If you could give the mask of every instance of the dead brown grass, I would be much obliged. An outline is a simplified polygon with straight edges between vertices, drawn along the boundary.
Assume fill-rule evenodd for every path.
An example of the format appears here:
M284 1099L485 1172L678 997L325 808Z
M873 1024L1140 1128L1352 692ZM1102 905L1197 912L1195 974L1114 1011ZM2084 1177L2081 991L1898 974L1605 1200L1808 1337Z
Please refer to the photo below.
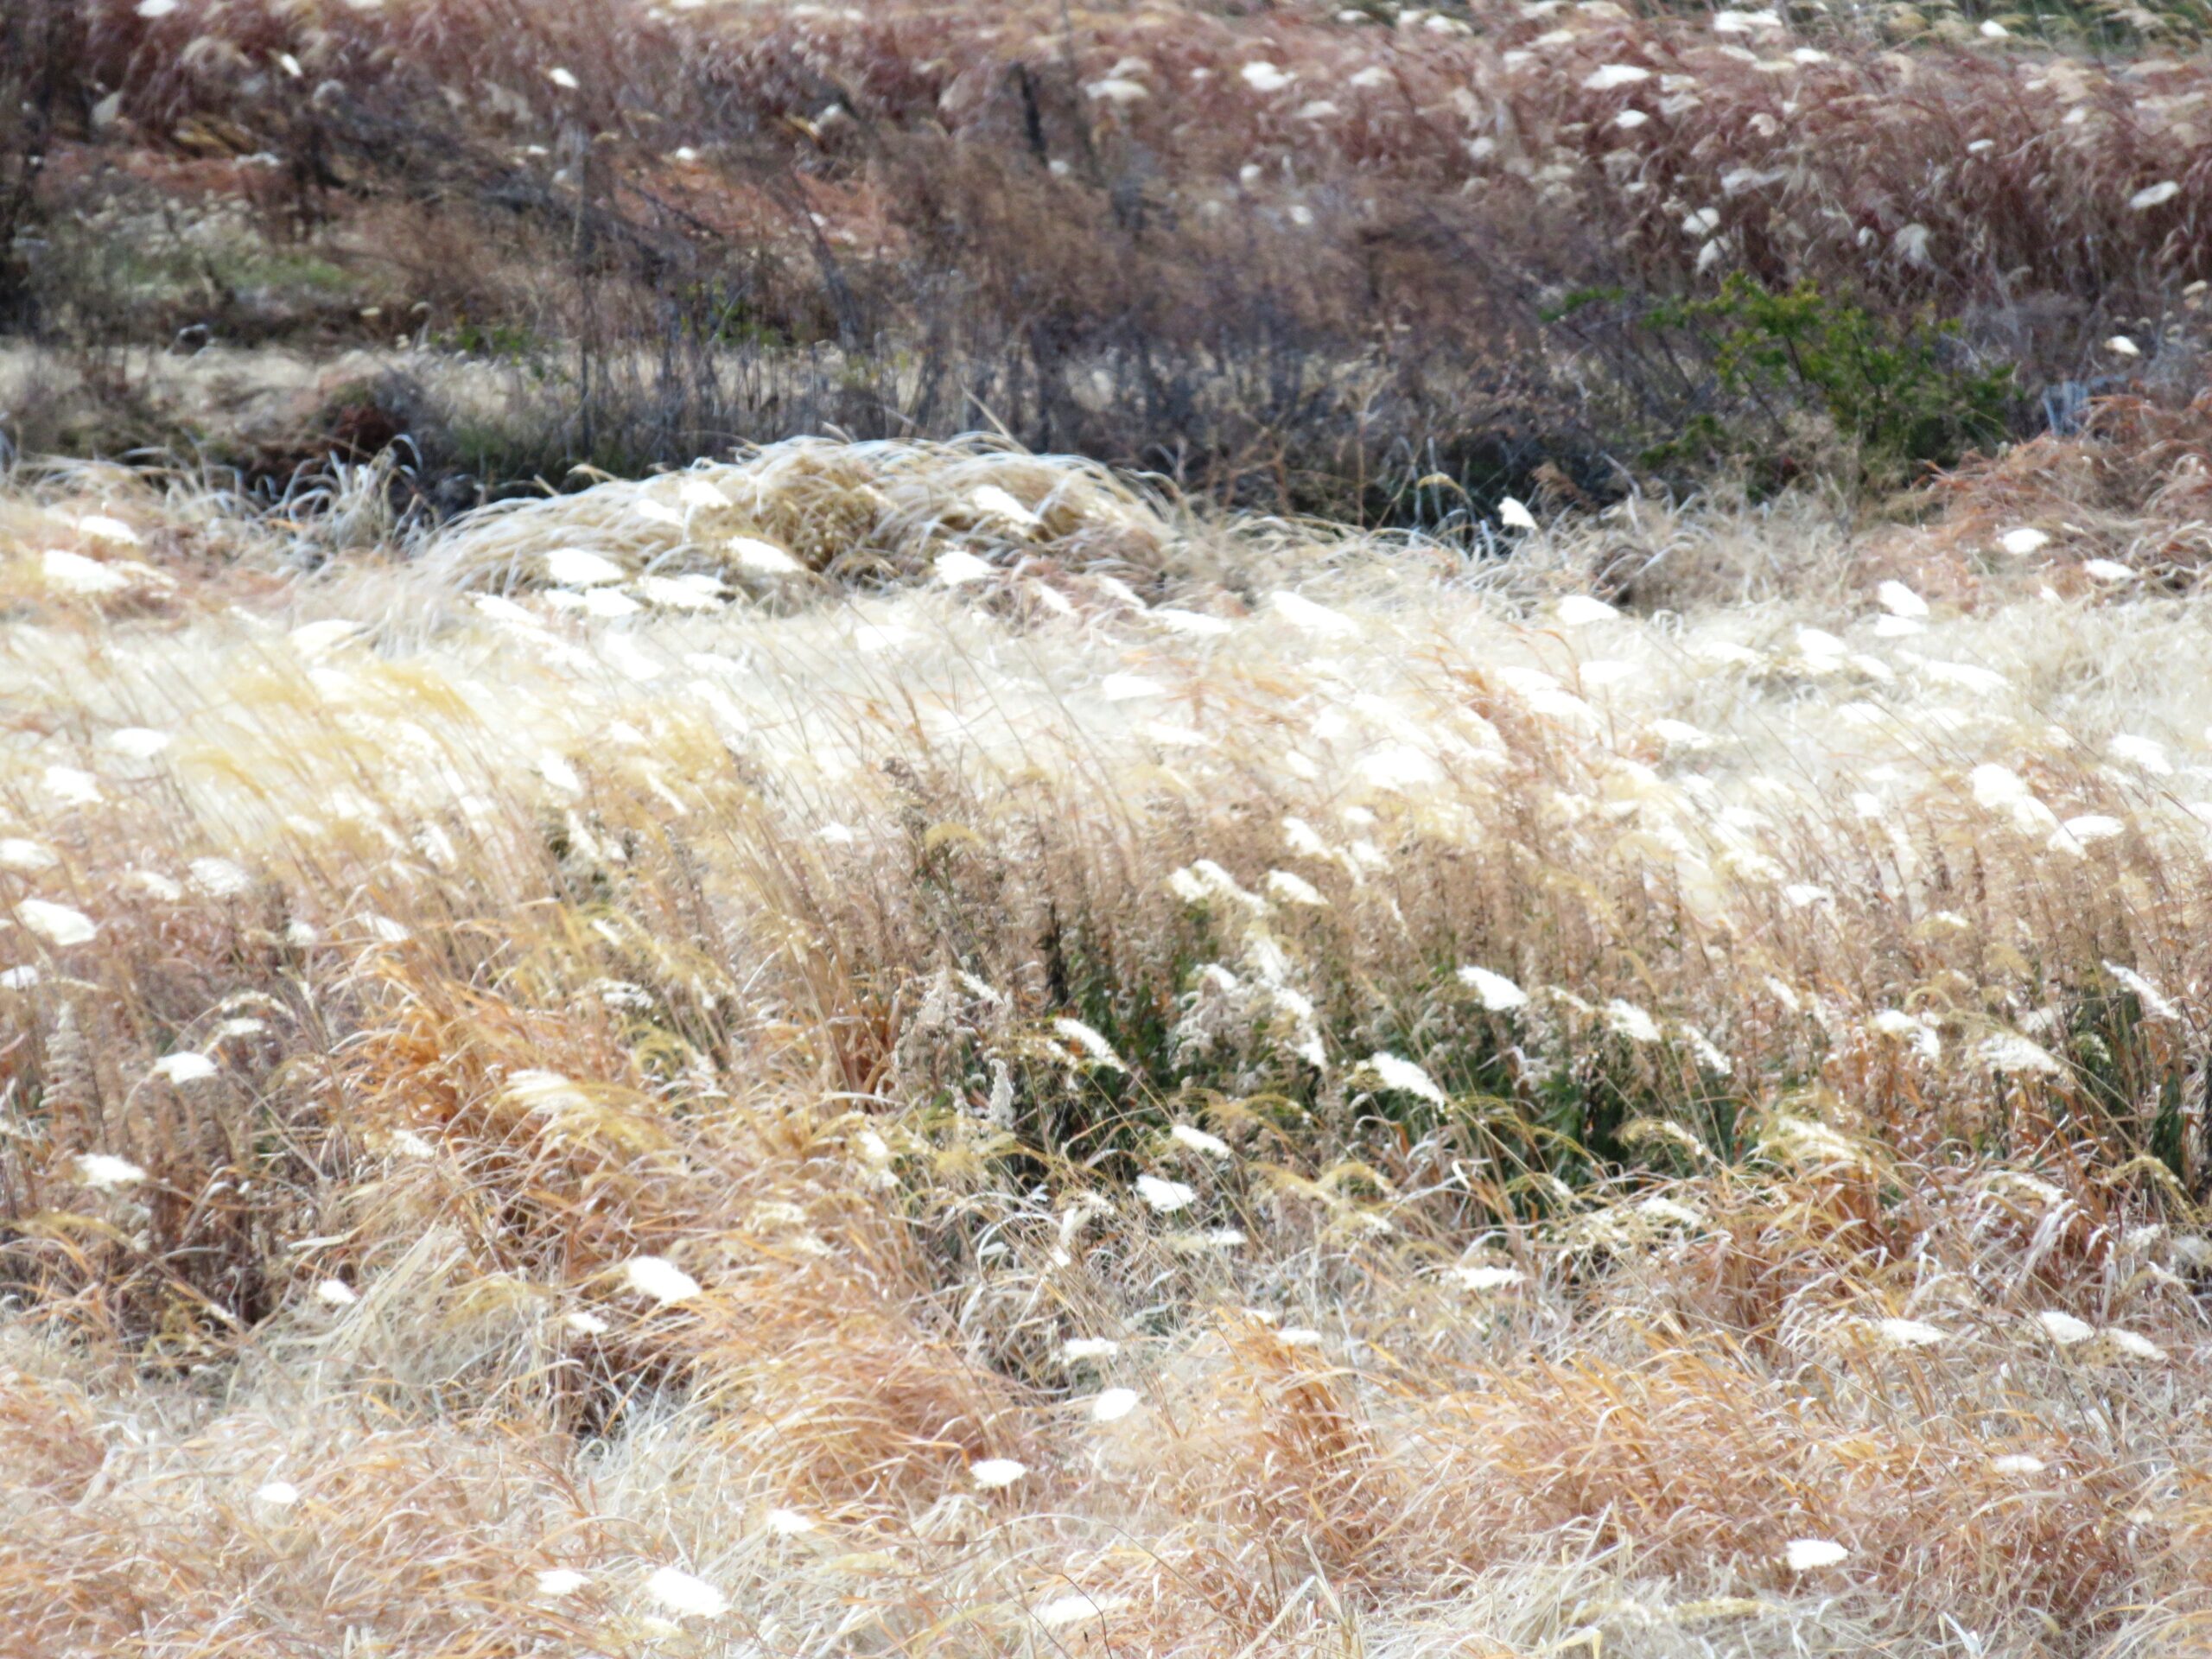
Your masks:
M938 438L995 423L1027 445L1148 468L1218 499L1468 533L1501 493L1615 499L1649 450L1702 415L1730 422L1737 461L1848 473L1854 442L1814 399L1731 397L1713 376L1714 340L1649 326L1656 307L1709 295L1732 272L1776 289L1809 281L1901 335L1936 317L1961 324L1946 372L2018 366L2018 430L2100 393L2185 401L2201 355L2202 66L2187 57L2113 59L1936 28L1904 50L1859 18L1767 26L1745 18L1482 8L1395 29L1306 4L1240 17L1205 7L1069 14L1038 3L833 9L394 4L359 10L184 3L149 19L119 1L67 13L55 79L76 92L37 137L54 194L27 296L49 340L147 347L280 336L326 353L334 340L387 353L416 384L377 392L382 423L409 433L454 499L587 462L627 473L787 433ZM275 478L344 440L309 419L288 447L223 437L225 454ZM157 415L117 394L106 419L149 442L207 442L189 410ZM435 392L454 356L506 376L496 414ZM443 65L476 64L483 95L448 98Z

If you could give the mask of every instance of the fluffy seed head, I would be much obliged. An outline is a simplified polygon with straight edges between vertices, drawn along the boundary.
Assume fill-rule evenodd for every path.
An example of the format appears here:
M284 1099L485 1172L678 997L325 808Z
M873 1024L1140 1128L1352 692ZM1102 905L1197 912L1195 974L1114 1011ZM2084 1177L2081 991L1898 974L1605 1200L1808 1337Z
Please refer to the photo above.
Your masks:
M1177 1124L1170 1130L1171 1138L1179 1144L1212 1158L1226 1160L1233 1156L1233 1151L1225 1141L1206 1132L1187 1124Z
M152 1072L174 1085L181 1085L207 1079L216 1075L219 1067L206 1055L194 1051L184 1051L164 1057L155 1062L151 1069Z
M1932 1325L1919 1320L1904 1318L1885 1318L1876 1322L1875 1330L1886 1343L1901 1347L1932 1347L1948 1340L1948 1333Z
M2078 1318L2057 1310L2047 1310L2036 1314L2036 1321L2043 1335L2052 1343L2062 1347L2069 1347L2088 1340L2094 1335L2094 1328Z
M66 948L87 943L98 935L98 926L79 910L38 899L22 899L15 906L16 919L25 929L58 948Z
M1150 1208L1158 1213L1169 1213L1186 1207L1195 1201L1197 1194L1192 1187L1182 1182L1160 1178L1147 1173L1138 1175L1134 1185L1141 1199Z
M1113 1388L1103 1391L1092 1402L1090 1414L1093 1421L1109 1424L1128 1416L1138 1407L1140 1397L1135 1390L1126 1388Z
M1053 1598L1031 1609L1031 1616L1046 1630L1058 1630L1099 1619L1130 1606L1128 1598L1118 1595L1093 1595L1077 1592Z
M631 1289L665 1306L691 1300L703 1293L697 1281L662 1256L648 1255L633 1258L624 1264L623 1277Z
M728 1599L719 1589L704 1580L673 1567L663 1567L655 1570L645 1581L645 1592L652 1602L679 1618L716 1618L728 1611Z
M1370 1056L1366 1065L1386 1089L1410 1094L1440 1107L1449 1103L1444 1092L1422 1066L1401 1057L1380 1051Z
M1458 976L1461 982L1475 991L1484 1007L1490 1012L1506 1012L1527 1006L1529 999L1526 992L1511 979L1482 967L1469 965L1459 969Z
M1845 1547L1831 1541L1817 1539L1801 1539L1789 1541L1785 1547L1783 1560L1791 1572L1804 1573L1838 1564L1848 1557L1849 1552Z
M146 1179L146 1172L137 1165L120 1157L101 1153L87 1153L78 1155L73 1161L78 1178L83 1184L97 1190L114 1190L137 1184Z

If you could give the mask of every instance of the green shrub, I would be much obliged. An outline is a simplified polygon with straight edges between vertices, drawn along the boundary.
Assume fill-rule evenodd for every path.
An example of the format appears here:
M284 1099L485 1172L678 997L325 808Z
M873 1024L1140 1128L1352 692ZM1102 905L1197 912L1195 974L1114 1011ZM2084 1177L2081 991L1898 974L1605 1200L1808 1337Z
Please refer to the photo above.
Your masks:
M1694 458L1701 452L1752 461L1755 477L1778 458L1760 455L1761 426L1780 434L1785 409L1808 408L1823 413L1852 453L1861 480L1878 487L1901 484L1929 467L1955 465L1969 449L2003 439L2014 391L2012 368L1981 369L1962 360L1956 322L1883 319L1806 281L1777 293L1738 273L1710 298L1662 303L1644 315L1645 329L1691 336L1703 347L1719 396L1738 414L1702 411L1649 454L1653 464Z

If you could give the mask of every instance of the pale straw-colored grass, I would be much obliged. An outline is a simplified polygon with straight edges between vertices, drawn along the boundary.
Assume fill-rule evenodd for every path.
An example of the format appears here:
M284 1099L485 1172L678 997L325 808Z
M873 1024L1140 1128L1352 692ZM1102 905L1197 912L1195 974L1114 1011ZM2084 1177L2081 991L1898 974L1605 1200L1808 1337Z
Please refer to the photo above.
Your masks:
M1197 519L1095 471L991 448L813 445L481 515L420 544L285 576L317 530L98 468L24 474L0 506L0 868L5 1271L0 1615L14 1653L2172 1653L2209 1615L2202 1114L2211 681L2200 598L2073 579L2064 543L2022 557L1955 529L1856 534L1820 504L1618 514L1525 533L1516 563L1473 565L1444 547ZM559 600L547 556L578 547L611 562L631 613L600 617ZM807 569L780 577L726 557L732 537L769 538ZM728 583L709 604L658 603L649 581L695 573ZM1666 556L1639 590L1605 575L1628 542Z

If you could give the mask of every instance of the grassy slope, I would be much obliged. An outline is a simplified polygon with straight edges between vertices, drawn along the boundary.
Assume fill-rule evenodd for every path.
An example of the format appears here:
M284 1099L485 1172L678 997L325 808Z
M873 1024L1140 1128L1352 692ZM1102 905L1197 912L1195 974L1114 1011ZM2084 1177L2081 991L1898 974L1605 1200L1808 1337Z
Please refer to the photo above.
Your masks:
M0 502L0 884L5 1212L0 1624L12 1654L1509 1653L2166 1653L2201 1639L2209 1561L2201 1077L2207 961L2207 604L2172 563L2186 525L2049 444L1974 480L1930 530L1854 537L1812 505L1673 516L1643 504L1527 537L1510 566L1281 523L1189 521L1088 468L989 450L810 445L470 519L394 560L370 488L255 518L198 486L83 466L20 472ZM1796 1570L1796 1541L1848 1552Z
M1490 6L1385 23L1332 8L710 7L665 12L623 2L315 8L186 0L168 10L54 3L61 16L38 124L0 131L0 179L26 153L21 310L43 354L0 387L8 429L69 454L161 442L270 471L410 430L431 468L500 484L582 459L627 471L797 431L941 436L998 420L1024 442L1179 473L1193 491L1400 524L1434 519L1415 482L1440 470L1487 499L1550 461L1599 495L1700 416L1720 422L1709 446L1780 476L1851 465L1871 370L1815 391L1786 370L1757 397L1716 384L1717 327L1646 327L1656 309L1744 276L1777 289L1803 279L1866 308L1878 346L1940 317L1964 331L1889 395L1941 404L1974 370L2015 365L2021 397L2002 412L2024 433L2086 389L2185 391L2202 381L2205 64L2163 36L2107 58L2079 36L1985 38L1937 8L1783 20L1764 11L1631 17L1618 7ZM281 343L329 371L233 414L162 354ZM1958 434L1916 438L1924 458L1950 459Z

